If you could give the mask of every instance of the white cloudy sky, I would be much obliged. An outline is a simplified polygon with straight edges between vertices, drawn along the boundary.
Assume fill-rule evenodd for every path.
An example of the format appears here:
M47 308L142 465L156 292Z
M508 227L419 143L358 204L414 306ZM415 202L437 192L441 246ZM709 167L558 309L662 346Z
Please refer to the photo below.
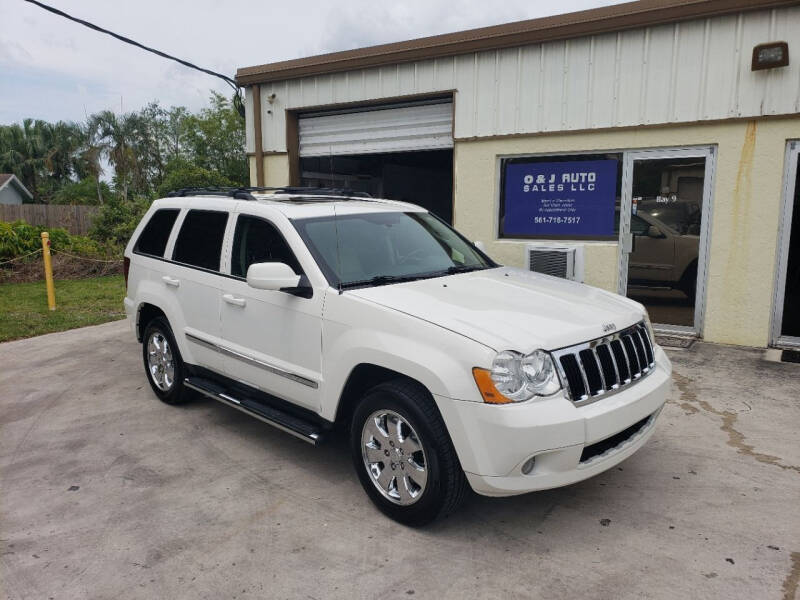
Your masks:
M406 0L390 2L379 0L295 0L279 2L248 0L128 0L43 0L57 8L204 67L233 76L236 68L334 51L579 10L617 2L613 0L504 0L493 2L473 0ZM165 60L68 21L21 0L0 0L0 123L16 122L28 117L56 120L82 120L86 114L105 109L131 111L156 98L164 105L185 105L194 110L205 105L210 88L226 93L230 90L223 82Z

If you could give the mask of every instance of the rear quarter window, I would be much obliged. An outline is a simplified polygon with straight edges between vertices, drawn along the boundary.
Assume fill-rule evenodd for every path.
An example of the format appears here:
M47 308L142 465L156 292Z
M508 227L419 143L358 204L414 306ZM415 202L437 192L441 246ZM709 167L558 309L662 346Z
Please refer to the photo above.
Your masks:
M134 252L154 256L163 257L172 228L179 214L179 209L162 209L157 211L153 214L137 240L134 248Z
M183 222L175 246L172 257L174 261L201 268L219 272L220 266L222 245L228 218L228 212L197 210L189 210Z

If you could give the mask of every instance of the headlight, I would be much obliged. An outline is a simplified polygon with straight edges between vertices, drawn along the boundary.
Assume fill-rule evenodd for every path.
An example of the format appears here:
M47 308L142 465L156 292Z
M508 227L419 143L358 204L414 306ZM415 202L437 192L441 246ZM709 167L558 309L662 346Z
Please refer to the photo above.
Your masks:
M497 354L489 371L477 368L473 369L475 380L486 403L504 403L525 401L537 396L548 396L558 391L561 387L551 355L543 350L537 350L527 355L512 351L504 351Z
M651 344L655 346L656 342L655 334L650 320L648 311L645 308L644 313L644 319L648 334L649 334Z

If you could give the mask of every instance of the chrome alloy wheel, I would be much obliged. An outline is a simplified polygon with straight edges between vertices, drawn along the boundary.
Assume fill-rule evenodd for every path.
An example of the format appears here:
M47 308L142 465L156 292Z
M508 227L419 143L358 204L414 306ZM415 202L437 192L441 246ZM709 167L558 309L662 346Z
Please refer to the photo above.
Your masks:
M426 457L420 440L412 426L399 414L390 410L380 410L371 414L364 423L361 436L363 461L373 483L382 495L394 503L401 505L411 505L422 496L426 486L428 474Z
M174 383L175 367L172 352L168 340L162 332L158 331L154 331L150 336L147 342L147 353L148 369L153 381L158 388L163 391L169 391L172 387Z

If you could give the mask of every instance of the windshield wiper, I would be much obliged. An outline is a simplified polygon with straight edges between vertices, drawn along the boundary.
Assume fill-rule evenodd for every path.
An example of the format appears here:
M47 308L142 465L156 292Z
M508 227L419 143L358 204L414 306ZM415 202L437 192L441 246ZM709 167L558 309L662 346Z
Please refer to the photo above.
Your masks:
M455 274L475 271L479 270L483 270L487 267L476 265L455 265L447 268L443 273L450 274Z
M368 279L343 283L339 286L343 289L357 287L376 286L417 280L429 276L424 274L422 275L379 275Z
M379 275L368 279L343 283L339 287L345 289L358 287L377 286L418 280L435 278L455 274L468 272L486 269L482 266L455 265L443 270L425 273L402 275Z

